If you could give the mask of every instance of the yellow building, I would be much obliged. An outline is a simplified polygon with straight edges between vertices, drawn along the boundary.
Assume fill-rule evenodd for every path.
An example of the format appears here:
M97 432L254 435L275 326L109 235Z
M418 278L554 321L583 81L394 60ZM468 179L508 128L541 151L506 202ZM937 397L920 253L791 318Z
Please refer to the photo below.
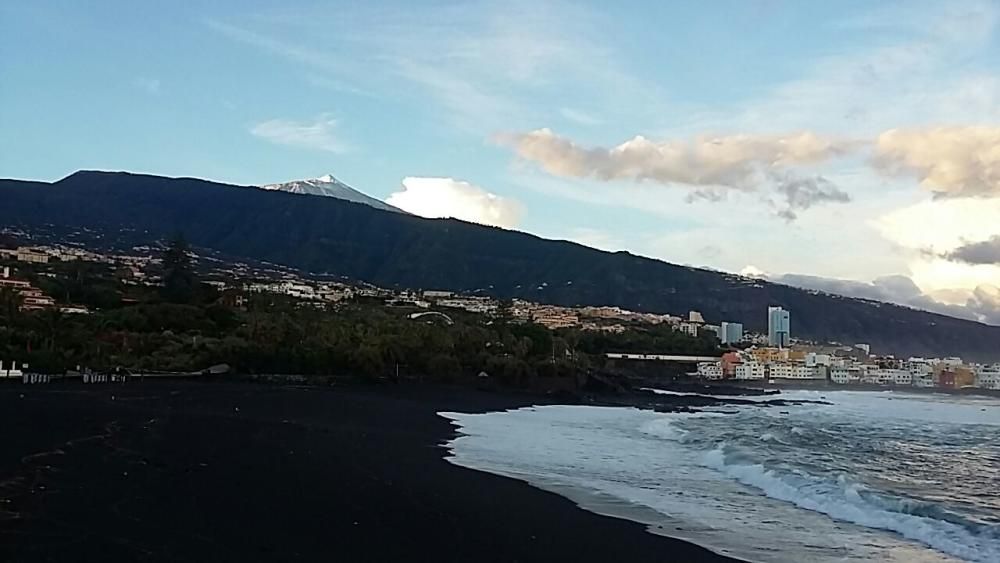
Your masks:
M749 351L758 363L765 364L787 361L789 358L789 350L775 347L762 347L760 348L753 348Z
M974 370L967 366L958 366L954 368L955 376L955 388L970 387L975 385L976 378Z

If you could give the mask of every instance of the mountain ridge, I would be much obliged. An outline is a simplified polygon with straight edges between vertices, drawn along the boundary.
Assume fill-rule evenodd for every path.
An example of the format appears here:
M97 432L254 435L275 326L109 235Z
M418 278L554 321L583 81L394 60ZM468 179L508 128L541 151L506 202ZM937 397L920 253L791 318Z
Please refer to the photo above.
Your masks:
M284 264L309 272L337 274L383 286L478 291L504 298L516 297L560 305L612 305L636 310L676 314L699 309L710 321L741 321L749 330L765 330L767 305L780 305L792 311L792 335L819 341L870 343L875 351L900 355L962 356L980 360L1000 360L1000 327L890 304L810 291L756 279L673 264L624 252L608 253L571 242L543 239L531 234L445 219L427 219L333 198L315 198L194 179L104 172L77 173L53 184L0 179L0 199L7 209L5 225L52 225L93 229L143 243L182 231L193 244L229 254Z

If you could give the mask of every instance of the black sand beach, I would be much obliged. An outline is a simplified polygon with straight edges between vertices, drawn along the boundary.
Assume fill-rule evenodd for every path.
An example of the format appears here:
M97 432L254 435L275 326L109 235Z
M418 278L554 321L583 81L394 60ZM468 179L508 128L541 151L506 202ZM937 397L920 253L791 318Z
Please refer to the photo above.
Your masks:
M658 561L727 561L692 544L647 533L641 525L585 512L566 499L511 479L457 467L445 461L441 444L455 434L451 424L435 414L439 411L479 412L528 405L530 398L439 387L317 388L233 383L150 381L122 386L85 386L79 383L38 386L0 384L0 561Z

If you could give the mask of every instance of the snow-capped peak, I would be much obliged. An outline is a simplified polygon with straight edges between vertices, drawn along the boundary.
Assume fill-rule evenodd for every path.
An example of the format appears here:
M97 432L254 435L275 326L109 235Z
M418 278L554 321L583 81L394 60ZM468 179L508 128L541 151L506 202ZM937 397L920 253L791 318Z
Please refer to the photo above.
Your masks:
M336 179L332 174L327 174L317 178L260 186L262 189L280 191L297 194L330 197L363 204L383 210L403 213L399 209L361 192Z

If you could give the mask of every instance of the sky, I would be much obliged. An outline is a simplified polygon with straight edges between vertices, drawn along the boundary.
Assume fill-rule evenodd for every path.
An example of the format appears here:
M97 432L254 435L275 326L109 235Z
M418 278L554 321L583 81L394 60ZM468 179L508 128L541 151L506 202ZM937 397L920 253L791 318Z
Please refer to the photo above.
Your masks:
M791 285L884 300L1000 325L1000 0L896 3L753 0L692 2L615 2L277 2L228 0L59 2L0 3L0 177L53 181L80 169L123 170L258 185L332 174L349 185L419 215L454 217L689 265L764 277Z

